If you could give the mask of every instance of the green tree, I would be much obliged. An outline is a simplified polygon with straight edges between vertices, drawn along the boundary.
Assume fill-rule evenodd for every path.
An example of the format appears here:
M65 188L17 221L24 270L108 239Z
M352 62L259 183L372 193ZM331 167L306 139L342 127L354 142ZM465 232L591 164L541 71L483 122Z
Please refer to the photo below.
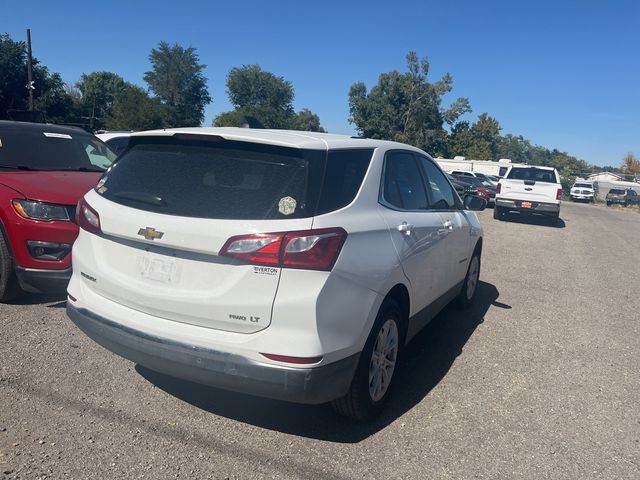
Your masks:
M27 94L25 87L27 77L26 72L26 50L24 42L14 42L6 32L0 38L0 119L7 119L7 110L12 108L21 109L26 108Z
M476 122L470 125L467 121L460 122L452 127L448 142L449 156L462 155L469 159L484 160L497 160L501 138L499 134L501 128L498 122L486 113L482 113L478 118Z
M7 33L0 35L0 119L8 119L7 110L12 109L22 110L28 108L28 92L25 86L27 82L27 54L25 42L13 41ZM35 89L33 93L34 97L34 108L41 110L50 121L65 121L71 113L72 99L67 93L60 75L56 73L50 74L46 66L41 65L37 58L33 58L33 77Z
M135 85L129 84L115 95L111 115L105 119L105 127L110 130L146 130L162 128L163 124L163 113L162 106L159 99L155 98L150 98L147 92L143 89Z
M508 133L507 135L500 137L498 144L498 157L510 159L513 163L531 163L531 158L532 156L531 151L533 147L529 141L521 135L516 136Z
M472 159L487 160L497 160L500 137L500 132L501 128L498 122L486 113L482 113L476 122L471 126L470 131L473 141L470 149L466 152L466 156Z
M449 157L462 156L466 157L467 153L473 146L473 138L469 122L467 121L461 121L453 125L447 141L448 149L447 147Z
M75 84L81 95L80 102L78 106L81 116L86 119L93 129L100 129L104 127L106 119L112 115L114 100L129 84L120 76L114 73L101 71L103 72L94 72L87 74L82 74L80 80Z
M214 126L237 126L243 116L250 116L256 118L265 128L302 130L311 131L324 131L320 125L320 120L318 116L306 108L296 113L293 106L294 90L292 83L284 78L267 71L262 70L259 65L243 65L245 66L232 68L227 76L227 91L230 101L235 108L231 111L221 113L214 121Z
M234 110L230 111L224 112L215 117L212 123L212 126L219 127L238 127L240 124L244 114L238 110Z
M435 155L447 153L447 135L443 124L453 125L462 114L472 111L467 98L460 98L454 101L448 109L442 107L442 97L453 89L453 77L447 73L439 80L433 83L428 82L429 64L427 58L419 59L415 52L409 52L406 57L408 71L404 73L394 71L380 74L377 84L368 92L364 83L359 82L352 85L349 92L350 122L354 124L358 132L365 137L393 140L411 144L425 149Z
M206 65L199 63L199 58L194 47L184 48L178 44L170 45L165 42L160 42L157 49L152 49L149 56L152 69L144 74L144 79L150 89L160 100L164 107L165 124L169 127L197 126L201 125L204 118L204 107L212 101L206 83L206 79L203 74Z
M300 111L296 113L291 123L291 127L293 130L306 131L321 132L325 132L325 131L320 124L320 120L319 116L308 109L305 108Z

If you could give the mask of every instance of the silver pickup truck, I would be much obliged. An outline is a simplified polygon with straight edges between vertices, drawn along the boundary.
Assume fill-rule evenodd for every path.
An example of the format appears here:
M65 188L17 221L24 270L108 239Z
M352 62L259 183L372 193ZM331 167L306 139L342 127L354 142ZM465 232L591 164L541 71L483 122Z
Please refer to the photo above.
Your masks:
M539 166L512 166L506 173L505 177L498 182L494 211L494 218L501 220L510 212L518 212L524 214L540 214L548 216L558 223L561 201L563 192L558 172L555 168Z

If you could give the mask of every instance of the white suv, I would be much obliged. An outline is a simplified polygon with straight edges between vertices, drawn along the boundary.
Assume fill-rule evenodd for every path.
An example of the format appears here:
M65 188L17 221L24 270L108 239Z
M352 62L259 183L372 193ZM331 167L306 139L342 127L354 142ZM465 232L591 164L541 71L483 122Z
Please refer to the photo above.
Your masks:
M73 248L73 275L68 288L67 313L80 329L107 349L151 369L193 381L262 396L312 404L333 401L338 411L364 421L377 413L386 400L403 346L448 303L471 304L478 284L482 246L482 228L474 211L484 209L485 201L472 195L461 200L437 164L423 151L403 144L326 134L228 128L190 128L132 134L129 147L77 206L80 234Z

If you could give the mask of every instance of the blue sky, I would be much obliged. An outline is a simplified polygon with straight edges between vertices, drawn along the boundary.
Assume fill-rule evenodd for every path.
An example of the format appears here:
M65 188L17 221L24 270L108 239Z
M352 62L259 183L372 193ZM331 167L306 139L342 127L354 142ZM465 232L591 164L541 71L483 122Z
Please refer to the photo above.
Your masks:
M34 55L52 71L59 72L67 82L76 82L83 72L112 71L144 87L143 74L149 69L148 54L161 40L197 48L214 101L206 110L205 124L209 125L216 114L230 109L225 88L226 75L232 67L254 63L294 83L296 109L309 108L320 116L323 127L334 133L354 133L354 127L348 123L348 88L359 80L373 87L380 72L405 69L405 54L411 50L430 59L433 82L449 71L455 80L448 102L459 96L468 97L474 112L466 117L471 121L484 111L499 120L504 133L521 134L537 144L566 151L591 163L618 165L629 150L640 155L640 28L640 2L623 0L449 1L340 2L280 1L151 1L65 2L0 0L0 31L9 33L13 39L26 39L26 28L31 28Z

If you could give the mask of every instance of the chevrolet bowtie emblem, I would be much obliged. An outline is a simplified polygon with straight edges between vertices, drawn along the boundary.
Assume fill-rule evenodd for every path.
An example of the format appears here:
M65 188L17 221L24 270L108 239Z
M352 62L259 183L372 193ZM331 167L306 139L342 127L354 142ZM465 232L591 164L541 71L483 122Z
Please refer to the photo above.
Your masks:
M144 228L140 228L138 232L138 235L142 235L145 239L150 240L161 239L164 234L164 232L160 232L155 230L155 228L151 227L148 227Z

